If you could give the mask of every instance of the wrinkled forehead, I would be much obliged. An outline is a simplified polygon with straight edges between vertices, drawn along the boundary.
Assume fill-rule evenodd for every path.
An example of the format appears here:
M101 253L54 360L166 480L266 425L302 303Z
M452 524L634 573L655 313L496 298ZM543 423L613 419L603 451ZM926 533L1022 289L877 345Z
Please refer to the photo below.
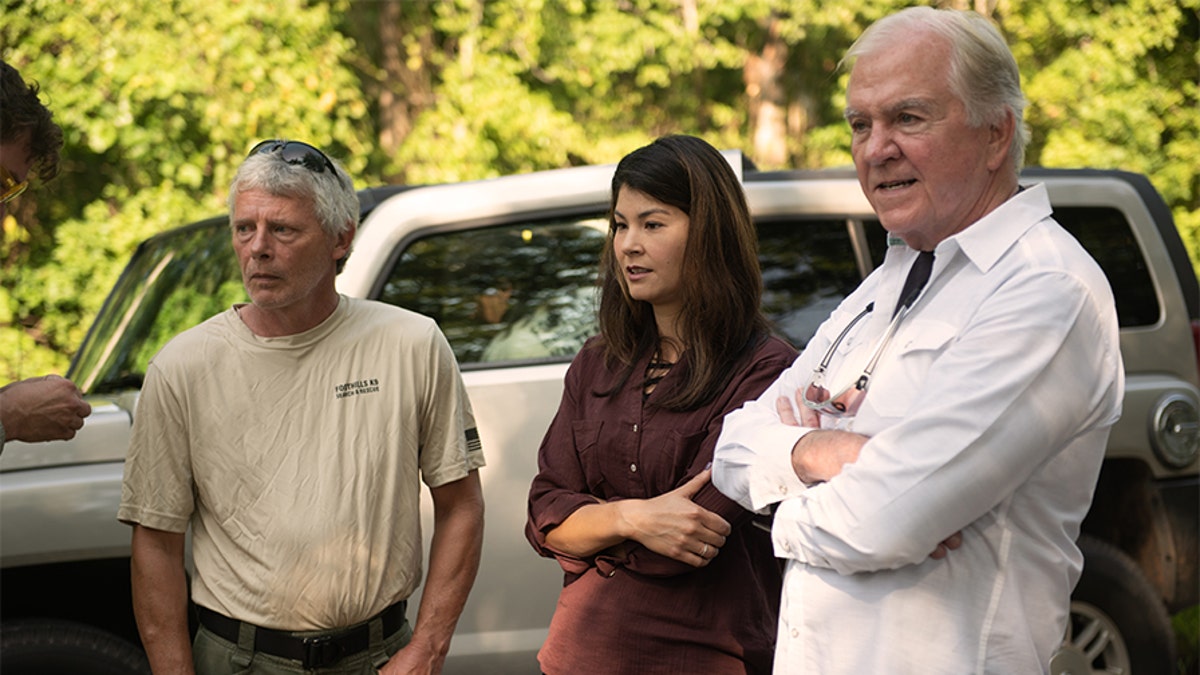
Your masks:
M270 190L259 187L246 187L236 194L231 215L231 223L241 219L259 217L266 215L273 219L285 218L317 221L315 204L312 197L301 192Z
M952 45L946 37L927 29L916 29L914 33L882 36L870 44L869 48L856 57L850 69L850 87L857 80L876 75L893 76L916 75L930 77L944 77L948 71L952 55Z
M902 99L917 99L938 100L953 96L950 86L950 46L945 39L935 34L925 33L916 36L911 40L892 43L885 49L877 49L860 55L851 69L847 92L847 107L856 108L868 102L875 105L884 105Z

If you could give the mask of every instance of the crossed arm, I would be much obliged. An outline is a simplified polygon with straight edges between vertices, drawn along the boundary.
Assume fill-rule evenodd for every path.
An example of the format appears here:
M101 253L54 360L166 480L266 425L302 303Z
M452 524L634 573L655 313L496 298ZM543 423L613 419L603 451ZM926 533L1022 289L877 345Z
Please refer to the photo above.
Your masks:
M586 558L629 541L634 541L659 554L694 567L705 566L716 556L731 531L731 525L721 516L698 505L692 499L709 481L709 471L705 470L680 487L651 499L627 499L609 502L602 501L579 508L558 526L546 533L546 543L556 550L578 558Z
M789 425L779 413L779 397L791 402L815 366L814 341L800 358L763 396L727 417L714 462L714 484L741 503L756 510L778 502L773 535L778 549L787 543L788 556L810 566L833 569L845 575L917 564L943 541L975 522L1016 492L1046 462L1083 430L1111 423L1113 407L1107 402L1120 394L1119 352L1096 340L1113 322L1070 275L1038 273L1013 278L969 315L964 326L930 321L931 334L906 361L917 374L879 380L866 402L874 411L855 427L870 434L850 463L816 451L823 443L847 439L836 431L804 429ZM843 470L816 469L822 459Z
M539 471L530 492L530 519L525 532L541 555L555 555L565 570L578 573L595 563L587 559L604 553L618 559L621 566L651 576L674 576L705 566L717 555L735 529L754 515L720 492L710 481L711 474L705 467L720 434L724 413L709 418L691 463L673 490L648 498L615 498L607 501L593 495L575 444L580 443L573 426L578 420L590 421L572 392L588 389L574 380L574 369L568 373L563 402L539 451ZM791 354L779 351L763 358L727 392L726 412L762 392L791 359Z
M776 408L782 423L791 426L807 427L814 429L797 440L791 452L791 464L796 475L804 484L814 484L827 481L840 473L846 466L855 462L869 438L863 435L846 431L821 429L820 413L805 407L798 390L794 406L785 396L776 399ZM929 556L935 560L944 558L950 551L959 548L962 542L962 532L958 531L939 543Z

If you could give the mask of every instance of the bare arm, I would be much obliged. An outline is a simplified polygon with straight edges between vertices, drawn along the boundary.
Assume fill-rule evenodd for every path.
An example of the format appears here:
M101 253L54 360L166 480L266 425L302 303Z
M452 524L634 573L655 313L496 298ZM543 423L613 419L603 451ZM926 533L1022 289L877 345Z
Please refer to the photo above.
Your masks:
M693 502L692 498L709 480L710 472L706 470L675 490L650 499L629 499L585 506L577 510L560 525L546 534L546 543L559 551L578 557L590 556L628 540L635 541L660 554L697 567L705 565L718 553L732 529L725 519Z
M810 409L803 403L800 390L796 390L794 403L784 396L776 400L776 409L781 422L788 425L807 427L814 429L796 441L792 449L791 458L793 469L799 479L808 485L826 481L840 473L844 466L855 462L868 437L850 432L830 430L822 430L820 413Z
M808 433L799 439L793 447L792 454L793 469L802 482L809 485L826 481L840 473L845 465L853 463L867 440L866 437L850 432L818 429Z
M0 424L4 428L6 439L33 442L71 439L82 426L84 418L92 411L90 405L84 401L76 385L70 381L57 375L49 375L18 381L0 389Z
M132 593L134 610L140 636L155 675L192 675L194 671L187 619L187 591L184 564L184 534L162 531L135 525L132 537Z
M435 524L431 547L428 570L412 640L389 661L380 672L392 675L412 673L440 673L449 648L452 635L477 573L481 557L484 511L482 491L477 471L471 471L466 478L432 489Z

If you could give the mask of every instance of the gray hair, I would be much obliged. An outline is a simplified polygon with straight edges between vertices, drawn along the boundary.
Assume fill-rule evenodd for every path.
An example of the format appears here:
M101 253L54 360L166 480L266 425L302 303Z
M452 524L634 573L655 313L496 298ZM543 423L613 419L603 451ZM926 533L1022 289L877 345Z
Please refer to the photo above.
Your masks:
M909 40L914 32L925 30L948 39L951 51L948 86L965 106L968 124L974 127L1001 123L1006 113L1011 112L1016 123L1009 153L1012 171L1016 175L1024 164L1025 149L1029 141L1029 129L1024 120L1026 101L1020 87L1020 74L1014 56L999 31L988 19L973 11L943 10L921 6L908 8L883 18L871 25L851 46L841 64L843 68L851 66L858 57L889 48L899 40Z
M350 226L358 224L360 209L358 196L343 167L336 160L328 159L336 169L336 175L332 175L327 169L318 173L302 164L290 164L277 152L264 152L249 156L239 167L230 187L227 206L232 215L238 194L250 190L260 190L272 195L296 198L307 198L312 200L315 215L322 226L329 234L336 235L345 232Z

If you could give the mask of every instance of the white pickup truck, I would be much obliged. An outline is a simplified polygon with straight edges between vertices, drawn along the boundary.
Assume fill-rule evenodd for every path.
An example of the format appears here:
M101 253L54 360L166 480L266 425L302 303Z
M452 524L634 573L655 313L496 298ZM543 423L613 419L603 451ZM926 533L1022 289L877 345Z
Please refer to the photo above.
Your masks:
M338 287L341 293L405 306L435 318L453 346L474 406L488 464L481 473L488 513L482 566L452 646L447 673L538 673L534 655L545 635L562 579L556 563L536 557L524 539L526 497L540 439L558 405L566 365L594 327L594 279L604 237L611 166L594 166L427 187L380 187L361 191L363 223ZM1123 418L1112 433L1092 512L1084 524L1085 571L1074 598L1071 626L1054 666L1060 672L1118 672L1149 675L1173 672L1175 643L1167 614L1198 603L1198 498L1200 290L1169 211L1145 177L1120 172L1030 169L1022 182L1045 182L1058 218L1097 258L1115 290L1127 376ZM10 442L0 459L0 671L7 675L148 673L137 643L129 596L129 530L115 518L130 427L146 363L169 337L244 298L225 218L207 219L154 237L140 245L79 350L68 374L85 392L95 411L74 440L34 446ZM828 313L882 258L886 237L849 170L758 172L731 151L725 154L741 176L759 229L766 312L783 335L801 348ZM430 504L424 502L428 538Z

